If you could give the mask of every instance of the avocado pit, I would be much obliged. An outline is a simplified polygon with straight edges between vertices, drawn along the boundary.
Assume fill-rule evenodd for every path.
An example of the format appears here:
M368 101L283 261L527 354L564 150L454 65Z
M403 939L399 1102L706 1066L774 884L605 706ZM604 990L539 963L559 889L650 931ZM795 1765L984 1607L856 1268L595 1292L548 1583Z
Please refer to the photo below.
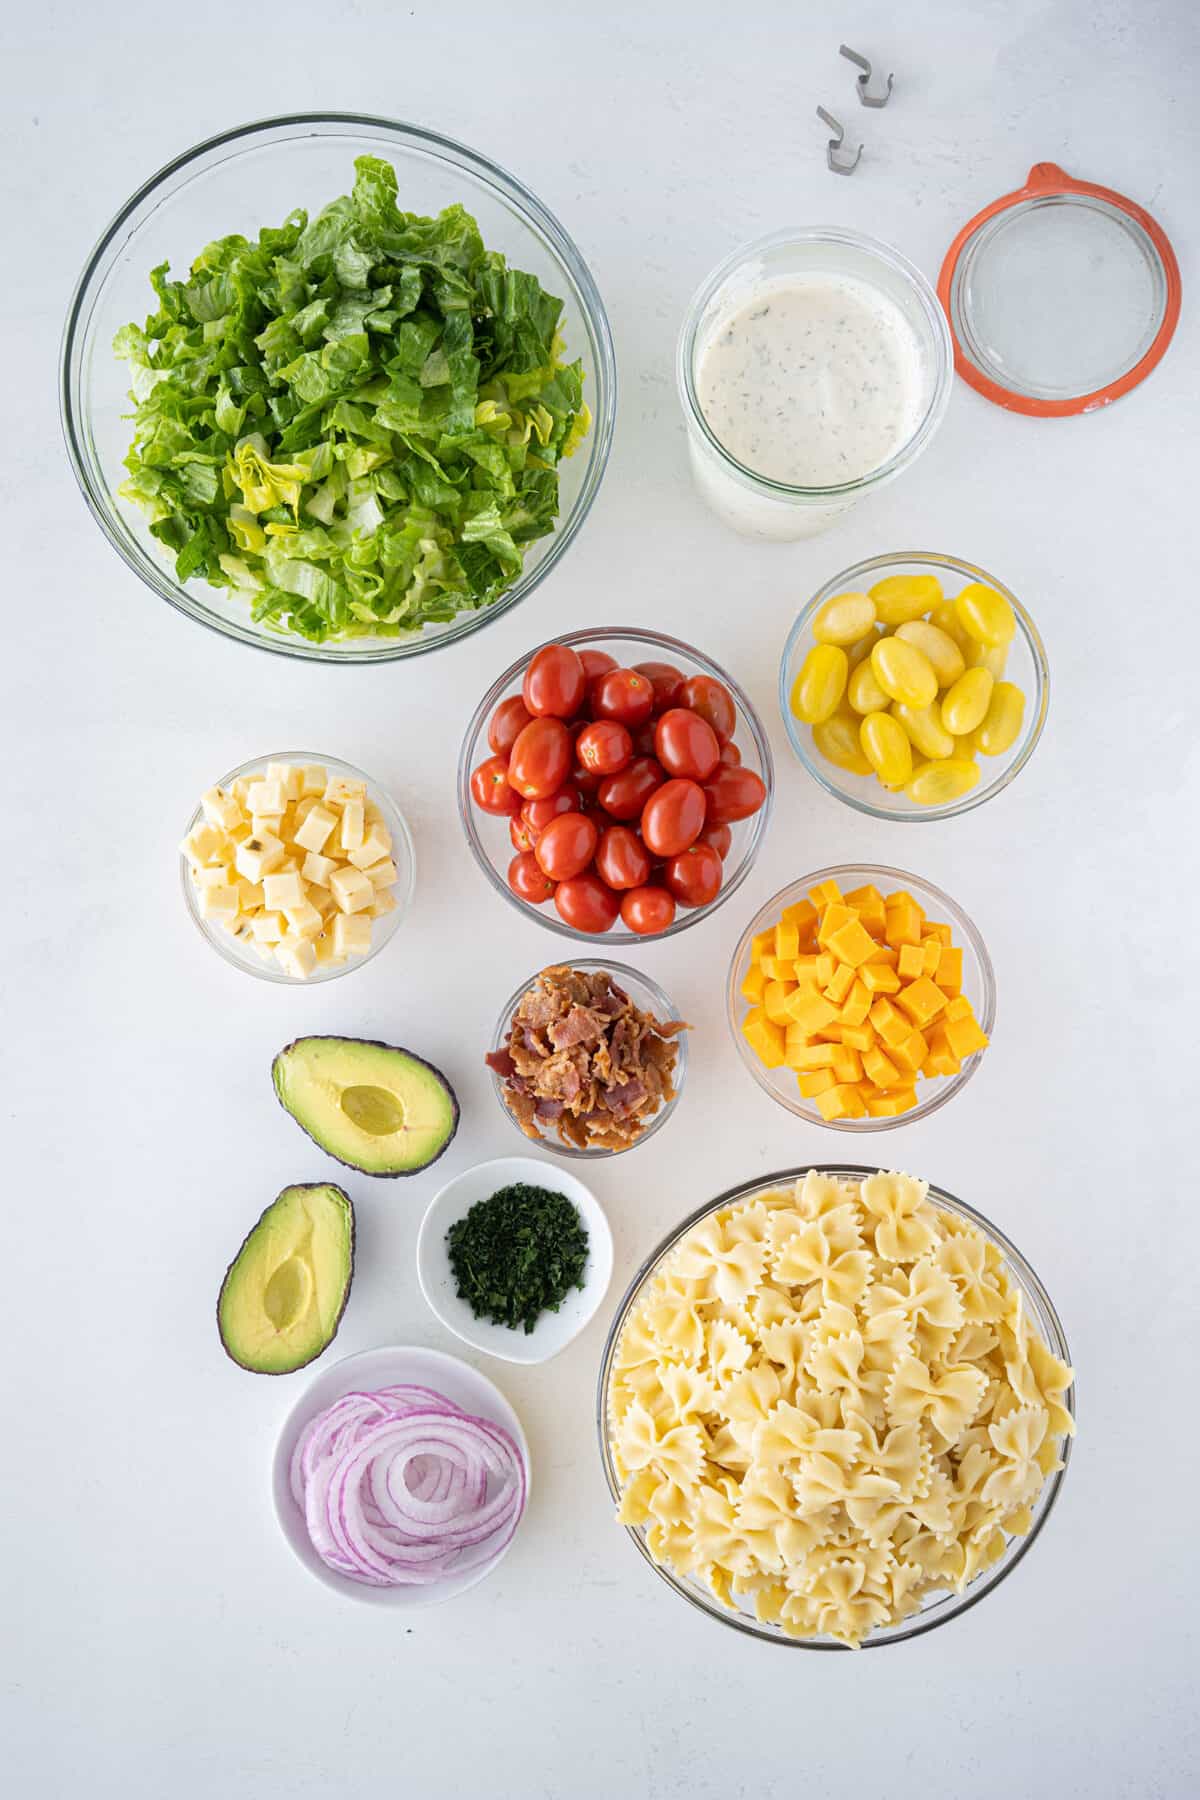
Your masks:
M399 1097L389 1090L378 1086L354 1085L343 1090L340 1101L342 1109L353 1125L374 1138L391 1135L403 1129L405 1124L405 1109Z

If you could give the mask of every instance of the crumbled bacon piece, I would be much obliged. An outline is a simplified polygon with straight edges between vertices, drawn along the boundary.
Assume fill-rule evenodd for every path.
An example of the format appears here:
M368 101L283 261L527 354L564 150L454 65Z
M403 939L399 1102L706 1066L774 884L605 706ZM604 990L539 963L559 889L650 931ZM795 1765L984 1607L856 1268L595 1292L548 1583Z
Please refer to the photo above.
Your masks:
M636 1006L605 971L585 972L562 964L544 970L521 998L511 1021L506 1045L484 1059L501 1078L504 1100L529 1138L540 1139L543 1125L553 1126L562 1142L581 1148L625 1149L635 1142L661 1107L674 1098L673 1073L677 1057L676 1034L689 1028L683 1020L661 1021Z

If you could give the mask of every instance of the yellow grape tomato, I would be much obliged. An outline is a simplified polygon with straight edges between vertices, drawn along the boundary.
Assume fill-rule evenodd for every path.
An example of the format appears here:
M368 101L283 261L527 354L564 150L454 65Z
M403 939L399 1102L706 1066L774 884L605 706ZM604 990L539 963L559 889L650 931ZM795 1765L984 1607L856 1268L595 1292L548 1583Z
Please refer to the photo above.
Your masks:
M873 648L871 655L871 667L877 682L889 699L916 707L927 706L938 694L938 679L933 666L921 650L899 638L893 636L880 639Z
M964 653L967 668L983 668L988 670L996 681L1004 677L1009 651L1009 646L990 646L971 639L968 649Z
M832 644L817 644L809 651L792 687L790 702L794 716L807 723L815 724L828 718L836 709L845 691L849 672L848 662L844 649Z
M963 652L955 639L936 625L922 619L903 623L895 631L896 638L913 645L924 654L933 667L940 687L949 687L961 676L966 665Z
M926 762L912 777L906 785L906 793L917 805L933 807L948 804L965 795L979 782L980 774L977 764L967 758L955 757Z
M969 583L955 598L956 613L964 630L975 640L992 647L1004 647L1011 641L1015 633L1016 623L1012 607L1003 595L981 583Z
M974 668L966 671L941 698L941 719L946 730L956 737L967 735L975 730L987 713L995 681L989 671L983 668Z
M830 598L818 610L813 619L812 630L815 642L846 647L856 643L868 633L876 622L876 609L874 603L866 593L848 592Z
M953 756L955 749L955 739L943 726L936 703L922 708L914 708L898 702L891 707L892 715L899 721L914 747L925 757L935 759Z
M847 654L851 672L870 655L875 643L884 633L885 627L876 625L855 644L847 647Z
M869 596L875 604L878 619L886 625L893 628L905 622L920 618L943 600L943 590L937 577L930 575L897 575L884 578L869 589Z
M989 756L1001 755L1011 748L1019 735L1023 721L1025 697L1021 689L1011 682L998 681L993 688L987 711L975 734L975 741L981 754Z
M862 719L860 730L860 742L862 750L881 783L889 789L902 788L912 775L912 750L910 741L901 724L887 712L872 712Z
M856 775L870 775L873 767L861 749L859 734L859 718L839 711L813 726L813 742L820 755L840 769Z
M876 679L871 656L857 665L850 675L847 692L850 703L854 710L861 714L887 710L890 698Z

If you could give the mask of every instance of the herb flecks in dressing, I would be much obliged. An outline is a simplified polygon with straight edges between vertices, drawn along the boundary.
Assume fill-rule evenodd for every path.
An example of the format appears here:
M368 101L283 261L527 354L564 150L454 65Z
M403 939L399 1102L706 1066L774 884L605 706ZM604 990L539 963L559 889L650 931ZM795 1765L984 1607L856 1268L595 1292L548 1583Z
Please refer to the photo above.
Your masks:
M713 434L737 461L767 478L795 487L822 488L857 480L884 465L911 436L919 425L924 387L920 342L901 311L889 297L852 277L794 277L763 287L717 323L700 357L696 380L699 403Z

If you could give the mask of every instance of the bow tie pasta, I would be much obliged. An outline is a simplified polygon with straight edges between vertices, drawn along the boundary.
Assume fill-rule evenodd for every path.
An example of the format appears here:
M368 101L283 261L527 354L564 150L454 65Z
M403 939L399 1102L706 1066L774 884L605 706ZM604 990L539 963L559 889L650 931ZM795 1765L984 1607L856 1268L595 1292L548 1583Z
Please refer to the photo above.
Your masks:
M1042 1484L1059 1468L1061 1439L1075 1429L1066 1398L1074 1376L1036 1334L997 1245L967 1219L933 1204L925 1182L892 1171L853 1181L810 1172L795 1186L714 1212L690 1231L650 1280L631 1311L616 1349L608 1396L610 1440L622 1494L618 1517L644 1533L652 1555L676 1574L704 1580L718 1600L800 1638L826 1634L851 1646L916 1612L932 1591L962 1588L1003 1556L1010 1537L1028 1532Z

